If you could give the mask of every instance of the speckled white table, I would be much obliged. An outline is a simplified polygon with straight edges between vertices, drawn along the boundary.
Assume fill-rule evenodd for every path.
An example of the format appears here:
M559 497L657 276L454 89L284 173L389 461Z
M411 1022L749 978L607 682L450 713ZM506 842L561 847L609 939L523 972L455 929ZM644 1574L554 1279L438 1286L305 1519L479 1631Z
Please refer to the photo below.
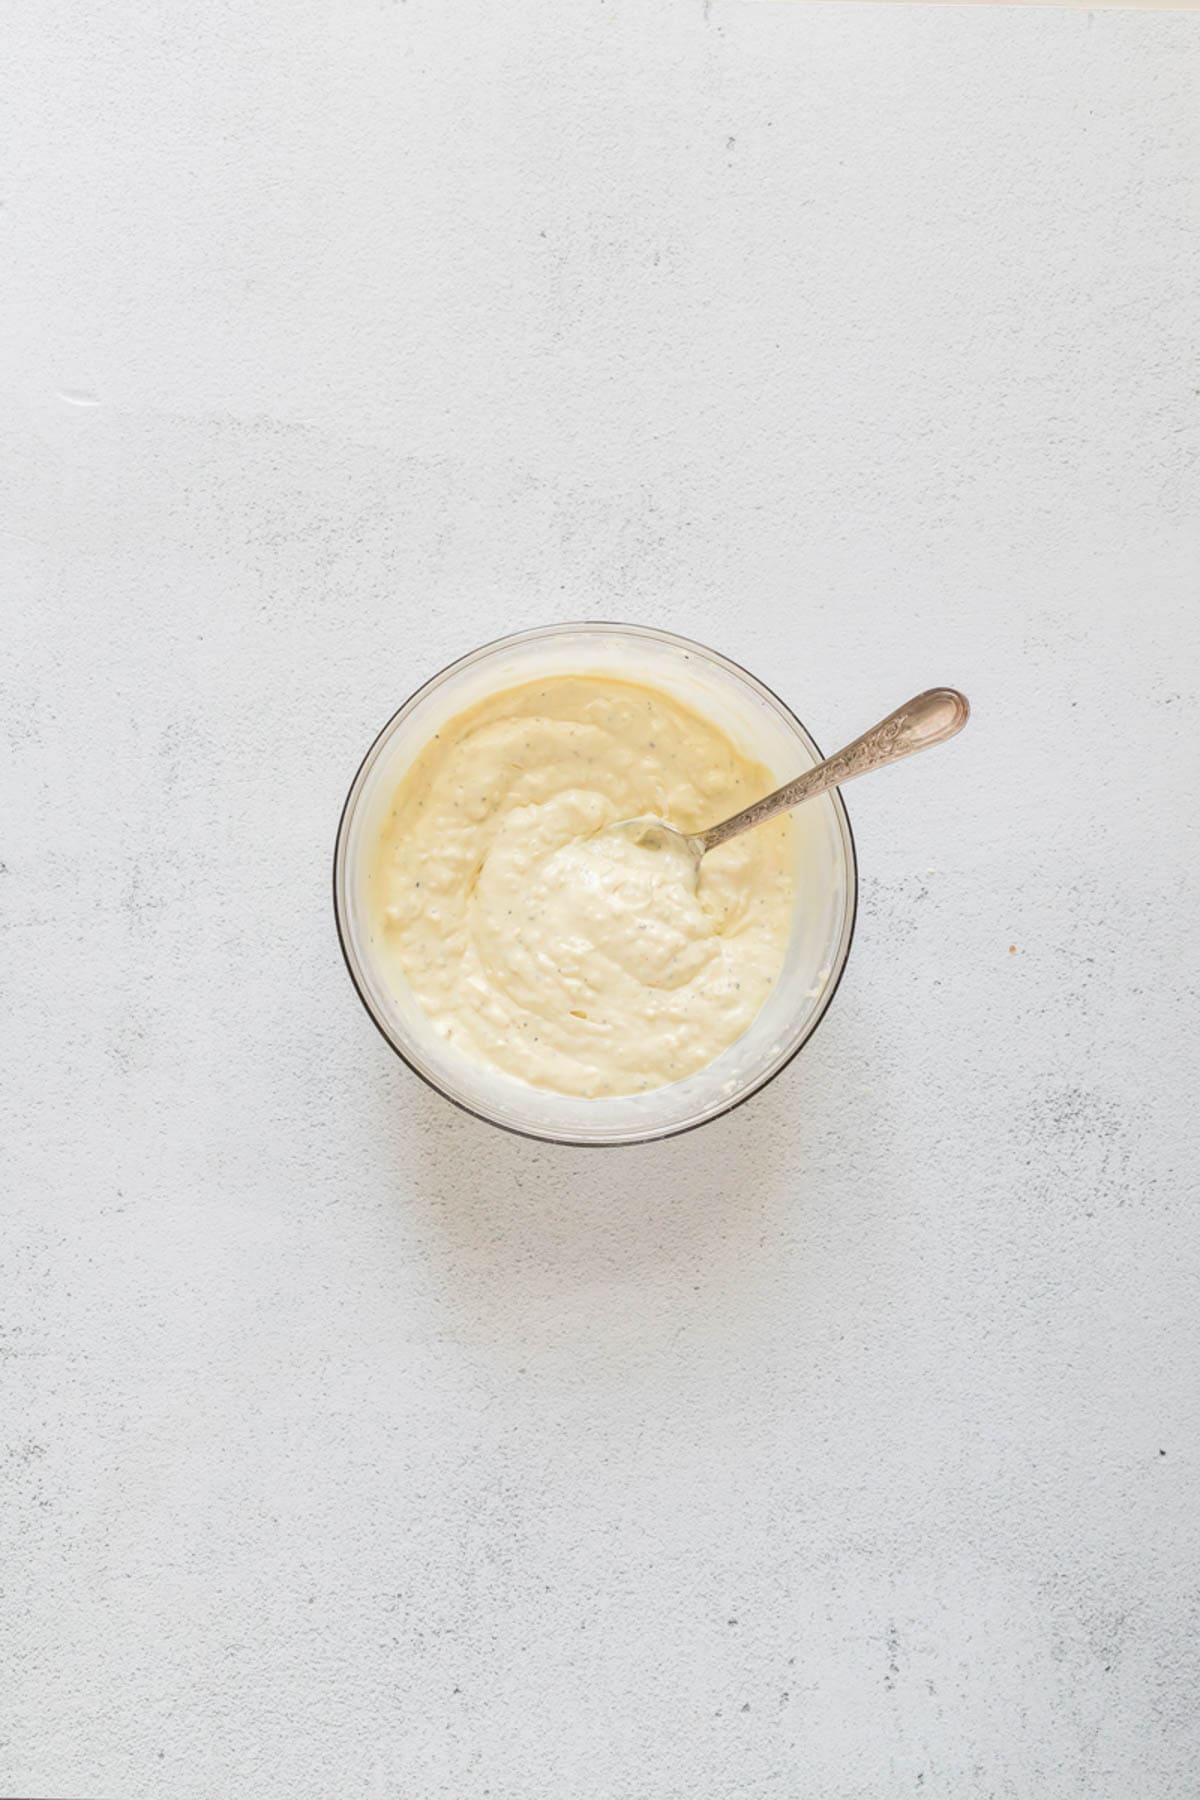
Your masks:
M45 3L5 17L11 136L0 221L11 281L3 355L4 734L0 1685L0 1792L139 1800L483 1800L1193 1800L1200 1777L1200 1222L1196 1177L1199 483L1200 21L1172 15L645 1ZM959 745L850 792L865 883L845 986L812 1046L767 1093L711 1129L643 1152L561 1152L505 1138L449 1110L391 1059L350 992L331 929L327 866L340 799L369 736L413 685L461 650L508 627L582 615L648 619L715 643L764 674L830 744L928 681L961 683L977 711Z

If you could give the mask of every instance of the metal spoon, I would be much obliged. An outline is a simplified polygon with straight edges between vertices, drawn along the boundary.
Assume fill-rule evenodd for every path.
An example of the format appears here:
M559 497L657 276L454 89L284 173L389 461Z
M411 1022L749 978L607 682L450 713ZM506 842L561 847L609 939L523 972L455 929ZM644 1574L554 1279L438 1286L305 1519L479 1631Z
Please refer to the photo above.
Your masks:
M950 688L932 688L913 698L844 748L794 780L699 834L683 834L662 820L650 816L624 821L612 827L645 847L668 850L691 859L693 879L703 856L717 845L834 787L948 740L962 730L969 717L969 703L963 694Z

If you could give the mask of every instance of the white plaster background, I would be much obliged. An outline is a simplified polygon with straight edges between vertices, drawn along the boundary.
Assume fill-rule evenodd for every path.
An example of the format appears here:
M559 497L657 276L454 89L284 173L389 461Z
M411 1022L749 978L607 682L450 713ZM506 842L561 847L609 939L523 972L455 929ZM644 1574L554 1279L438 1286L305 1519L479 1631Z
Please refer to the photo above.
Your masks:
M1182 15L639 0L37 1L7 10L3 382L3 1288L0 1318L0 1792L85 1796L385 1796L411 1800L1025 1800L1192 1800L1200 1782L1200 1216L1196 1188L1199 482L1200 26ZM349 990L331 930L327 863L342 793L371 734L416 682L485 636L580 614L654 620L713 642L765 674L829 745L930 681L964 685L976 717L957 746L850 791L865 883L858 939L836 1006L804 1056L756 1102L689 1139L616 1155L536 1148L456 1115L392 1061Z

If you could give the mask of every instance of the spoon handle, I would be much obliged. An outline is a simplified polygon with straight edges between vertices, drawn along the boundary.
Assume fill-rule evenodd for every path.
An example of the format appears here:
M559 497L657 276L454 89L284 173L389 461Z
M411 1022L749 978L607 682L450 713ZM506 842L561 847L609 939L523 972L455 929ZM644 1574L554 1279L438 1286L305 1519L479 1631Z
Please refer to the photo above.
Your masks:
M948 740L961 730L969 717L969 705L964 695L950 688L934 688L914 697L844 748L794 780L697 836L705 852L734 836L833 787Z

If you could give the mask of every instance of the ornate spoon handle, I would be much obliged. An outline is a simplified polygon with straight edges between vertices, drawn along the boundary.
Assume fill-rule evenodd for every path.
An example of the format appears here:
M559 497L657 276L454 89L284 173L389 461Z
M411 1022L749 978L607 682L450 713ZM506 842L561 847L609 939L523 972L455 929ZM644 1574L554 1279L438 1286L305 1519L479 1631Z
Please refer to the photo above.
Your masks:
M914 697L850 744L803 775L695 837L704 853L734 836L833 787L941 743L956 735L967 722L970 708L964 695L950 688L934 688Z

